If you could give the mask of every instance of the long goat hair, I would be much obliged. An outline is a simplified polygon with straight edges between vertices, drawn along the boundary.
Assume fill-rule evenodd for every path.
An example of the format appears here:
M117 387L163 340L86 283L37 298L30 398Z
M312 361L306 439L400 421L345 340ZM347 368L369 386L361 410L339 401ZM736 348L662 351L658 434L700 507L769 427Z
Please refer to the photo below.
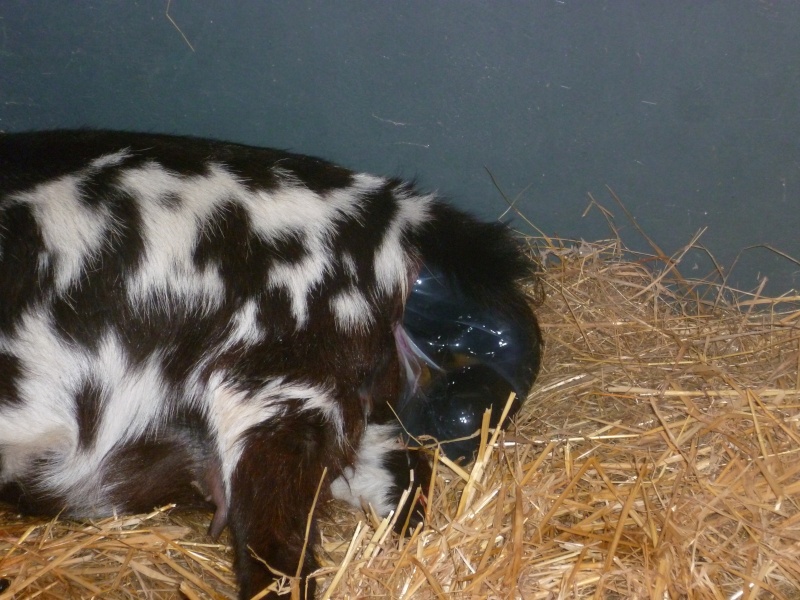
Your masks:
M313 597L317 527L312 522L310 548L303 554L307 523L317 489L325 477L320 500L336 496L358 506L369 502L381 516L391 512L410 483L427 490L430 472L425 453L408 445L395 415L418 400L419 350L403 324L406 302L424 270L467 304L523 331L525 362L512 388L526 394L538 370L540 333L518 281L531 269L505 226L480 222L404 182L357 173L315 158L279 151L187 137L81 130L0 134L0 499L21 512L79 518L148 511L168 503L213 509L212 536L230 527L241 598L249 598L276 579L274 572L301 575L303 596ZM412 521L419 518L419 507L410 507ZM427 413L438 415L435 402Z

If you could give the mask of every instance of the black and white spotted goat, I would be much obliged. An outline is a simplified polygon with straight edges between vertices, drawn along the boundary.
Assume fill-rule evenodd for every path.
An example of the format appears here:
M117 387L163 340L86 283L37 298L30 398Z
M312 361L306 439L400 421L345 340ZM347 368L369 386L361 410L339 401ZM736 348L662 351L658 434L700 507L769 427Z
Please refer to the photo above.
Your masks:
M56 131L0 135L0 500L23 512L76 518L147 511L167 503L214 507L211 534L231 528L241 598L248 598L276 579L258 558L280 573L301 574L303 594L313 595L314 553L303 549L308 516L324 472L323 496L370 503L382 515L392 510L410 480L425 488L430 472L421 451L406 448L395 414L428 415L413 433L444 437L437 423L456 422L472 427L474 398L459 399L459 388L479 389L488 373L487 395L503 382L499 408L512 388L524 397L538 370L540 333L518 281L529 270L513 239L500 224L483 224L402 182L352 172L321 160L279 151L190 138L96 131ZM443 331L452 325L464 332L489 331L497 343L455 359L458 344L437 330L437 306L446 306ZM409 294L420 284L415 322L405 326ZM432 305L422 298L428 288L434 289Z

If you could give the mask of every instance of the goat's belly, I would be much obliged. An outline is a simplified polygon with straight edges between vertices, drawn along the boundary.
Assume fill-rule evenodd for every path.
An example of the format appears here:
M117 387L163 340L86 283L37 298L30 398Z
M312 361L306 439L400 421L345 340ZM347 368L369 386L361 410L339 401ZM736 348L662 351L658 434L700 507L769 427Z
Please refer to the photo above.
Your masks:
M22 513L51 515L60 514L76 518L111 516L117 514L146 512L173 502L185 507L208 507L213 505L217 473L207 455L197 443L188 440L183 432L159 438L137 440L116 446L104 454L91 450L68 448L61 442L67 436L54 434L36 444L9 446L2 452L3 482L0 486L0 501L9 503Z

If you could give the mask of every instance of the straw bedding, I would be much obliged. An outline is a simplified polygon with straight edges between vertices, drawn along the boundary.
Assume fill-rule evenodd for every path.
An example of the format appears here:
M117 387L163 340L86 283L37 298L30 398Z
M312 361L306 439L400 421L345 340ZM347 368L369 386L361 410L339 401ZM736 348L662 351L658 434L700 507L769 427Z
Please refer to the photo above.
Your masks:
M673 260L628 252L617 240L592 244L547 239L531 240L531 256L546 265L540 286L531 286L531 296L547 296L538 312L546 341L545 367L522 413L505 434L486 430L479 460L463 468L438 458L428 524L408 538L398 539L387 522L333 504L324 520L320 598L707 598L711 599L800 598L800 305L800 298L763 298L681 278ZM10 585L0 598L236 598L226 538L215 545L205 535L210 515L180 513L166 507L151 514L92 522L42 521L0 511L0 575Z

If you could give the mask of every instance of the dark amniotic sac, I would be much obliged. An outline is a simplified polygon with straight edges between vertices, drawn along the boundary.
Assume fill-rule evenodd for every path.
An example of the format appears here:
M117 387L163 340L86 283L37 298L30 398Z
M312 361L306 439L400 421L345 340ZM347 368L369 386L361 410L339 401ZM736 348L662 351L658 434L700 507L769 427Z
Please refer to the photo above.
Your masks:
M406 431L414 437L430 436L442 443L442 450L451 459L472 458L480 442L475 433L480 429L484 411L492 409L491 426L496 426L511 392L516 395L508 415L512 417L522 405L538 372L540 361L540 331L527 306L489 306L467 296L444 273L423 267L406 302L403 324L407 337L398 345L406 365L406 385L397 405L398 415Z

